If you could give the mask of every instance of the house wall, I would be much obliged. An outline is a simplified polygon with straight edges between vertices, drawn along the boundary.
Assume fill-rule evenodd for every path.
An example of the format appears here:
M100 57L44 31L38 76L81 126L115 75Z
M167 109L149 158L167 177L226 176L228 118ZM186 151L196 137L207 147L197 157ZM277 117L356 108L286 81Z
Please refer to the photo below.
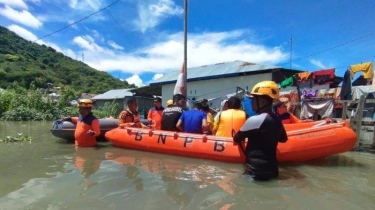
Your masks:
M243 76L213 79L209 80L205 80L190 82L187 83L187 95L189 99L195 98L197 101L204 98L208 99L221 97L226 98L226 95L236 92L238 86L239 87L251 91L252 87L257 83L261 81L268 80L272 80L272 73L264 73L260 74L256 74ZM162 92L163 104L164 106L167 100L172 99L173 95L173 91L176 84L167 84L162 86Z

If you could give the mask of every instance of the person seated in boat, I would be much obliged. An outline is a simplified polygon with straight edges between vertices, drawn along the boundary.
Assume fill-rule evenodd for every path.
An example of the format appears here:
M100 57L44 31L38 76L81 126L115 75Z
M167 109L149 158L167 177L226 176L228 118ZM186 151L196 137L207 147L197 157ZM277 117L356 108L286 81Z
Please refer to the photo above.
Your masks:
M279 100L276 100L273 104L273 108L276 114L282 122L284 124L290 124L308 122L312 122L313 120L308 119L302 120L287 111L287 108L286 103Z
M206 113L202 111L202 107L200 103L195 103L195 108L190 110L184 111L178 121L176 126L179 130L183 132L190 133L202 134L205 129L206 131L207 127L207 117Z
M205 132L205 134L212 135L214 120L214 119L209 106L208 104L203 102L202 105L202 111L206 113L207 117L207 128Z
M92 147L97 145L96 137L100 135L100 128L99 121L91 112L93 105L92 101L89 99L82 99L78 102L77 106L79 109L79 116L77 117L66 117L61 120L64 121L69 121L76 124L75 132L74 133L75 141L75 145L81 147Z
M238 132L242 125L245 123L246 119L246 113L242 110L240 110L241 106L241 101L238 97L234 96L233 96L228 99L228 109L224 111L222 111L219 117L217 125L217 130L215 136L228 137L233 137L236 132Z
M176 126L178 121L184 110L186 106L186 98L184 95L180 94L175 94L173 97L173 105L170 106L164 109L161 122L161 130L174 131L178 131L177 127Z
M169 106L173 105L173 100L168 100L166 103L166 107L171 107Z
M150 125L154 127L156 130L160 130L161 128L161 121L162 115L164 108L162 105L162 101L161 98L158 97L154 99L154 107L153 107L149 109L147 119Z
M282 123L278 116L272 112L273 101L279 97L279 89L277 84L272 81L264 81L256 84L251 91L251 95L253 96L252 102L252 108L258 115L249 117L239 131L232 139L237 143L241 143L247 138L248 139L246 149L243 150L245 154L247 167L244 174L249 176L255 180L268 180L279 176L278 161L276 155L278 142L285 142L288 140L286 132ZM242 148L242 144L238 146Z
M127 106L128 108L120 113L119 115L119 119L118 126L121 127L129 127L146 128L147 126L140 122L140 116L137 110L138 108L138 103L136 98L134 97L130 97L127 101Z
M220 117L222 111L224 111L228 109L228 100L226 99L221 102L221 107L219 112L215 115L214 120L213 130L212 130L214 135L215 135L218 128L219 117Z

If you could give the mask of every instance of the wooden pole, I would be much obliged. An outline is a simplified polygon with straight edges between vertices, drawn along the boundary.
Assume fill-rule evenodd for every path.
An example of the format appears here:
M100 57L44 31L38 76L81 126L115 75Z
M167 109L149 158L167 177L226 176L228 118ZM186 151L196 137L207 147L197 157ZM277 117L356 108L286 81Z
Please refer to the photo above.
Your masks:
M360 145L359 144L359 141L361 130L362 123L363 111L365 99L365 96L363 95L361 95L359 101L358 106L357 104L357 109L355 118L355 122L354 123L356 128L357 140L356 146Z
M347 118L346 119L347 113L347 107L348 103L346 102L343 103L342 116L342 120L346 120Z

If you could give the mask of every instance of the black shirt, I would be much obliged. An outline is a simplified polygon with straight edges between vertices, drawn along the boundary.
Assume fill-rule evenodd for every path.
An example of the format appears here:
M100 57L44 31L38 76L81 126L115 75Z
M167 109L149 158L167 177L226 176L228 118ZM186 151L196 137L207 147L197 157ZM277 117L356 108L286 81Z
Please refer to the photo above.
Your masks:
M171 105L171 106L164 109L163 112L161 123L161 128L162 130L173 131L178 131L178 129L176 127L176 125L179 119L182 114L183 110L184 109L176 105Z

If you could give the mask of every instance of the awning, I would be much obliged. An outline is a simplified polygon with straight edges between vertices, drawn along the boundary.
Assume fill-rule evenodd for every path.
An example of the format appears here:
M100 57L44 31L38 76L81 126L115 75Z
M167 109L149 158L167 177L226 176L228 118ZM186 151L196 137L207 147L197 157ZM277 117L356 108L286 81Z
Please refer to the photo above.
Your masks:
M143 86L145 87L136 88L129 91L133 93L137 96L161 96L162 94L162 86Z

